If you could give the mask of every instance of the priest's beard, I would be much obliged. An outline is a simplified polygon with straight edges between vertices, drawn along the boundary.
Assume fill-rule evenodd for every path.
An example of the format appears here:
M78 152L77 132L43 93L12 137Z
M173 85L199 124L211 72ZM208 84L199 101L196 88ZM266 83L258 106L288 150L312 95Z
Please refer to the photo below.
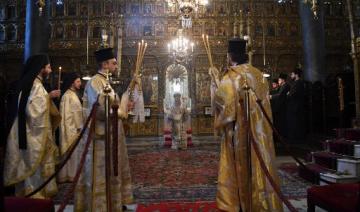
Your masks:
M41 72L40 74L44 81L47 80L50 74L45 71Z

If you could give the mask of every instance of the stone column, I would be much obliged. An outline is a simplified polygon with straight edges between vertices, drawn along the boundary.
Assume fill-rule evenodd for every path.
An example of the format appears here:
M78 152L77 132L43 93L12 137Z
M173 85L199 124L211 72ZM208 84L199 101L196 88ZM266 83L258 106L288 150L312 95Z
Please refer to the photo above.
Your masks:
M25 48L24 55L24 59L26 62L26 59L33 55L41 53L48 53L48 47L50 35L49 15L50 5L50 0L45 0L45 5L43 8L41 16L37 4L38 0L27 0L26 11Z
M359 62L360 56L359 52L360 48L360 40L359 36L356 40L357 45L356 48L356 54L353 53L352 58L353 56L354 72L354 76L355 94L356 114L355 120L356 122L354 123L352 123L358 127L360 127L360 71Z
M355 93L356 113L356 121L355 125L359 126L360 122L360 81L359 60L360 56L359 54L359 50L360 40L355 37L354 23L354 19L352 5L352 1L348 0L346 1L347 5L347 9L349 18L349 25L351 37L351 55L353 60L354 72L354 77Z
M324 23L323 2L322 0L318 0L318 14L316 18L311 8L313 3L306 3L305 4L303 0L299 0L299 12L301 21L302 29L303 49L304 61L304 79L311 82L319 81L323 81L326 76L326 72L324 64L325 54L325 44Z

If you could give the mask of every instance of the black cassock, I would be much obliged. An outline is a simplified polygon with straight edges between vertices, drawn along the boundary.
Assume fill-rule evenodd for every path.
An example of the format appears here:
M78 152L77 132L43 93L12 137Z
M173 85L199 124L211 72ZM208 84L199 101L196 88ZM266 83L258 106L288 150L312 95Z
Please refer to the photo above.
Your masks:
M286 137L287 133L287 128L286 124L287 124L286 116L286 112L287 106L286 108L287 101L286 103L287 97L287 93L289 92L290 88L289 84L286 83L279 87L279 88L277 93L272 95L271 102L271 103L273 118L274 125L275 127L283 137Z
M275 101L272 99L270 99L272 113L274 113L274 112L276 109L276 101ZM279 87L275 89L273 89L269 92L271 96L272 96L278 93L279 91Z
M287 125L288 131L287 129L288 139L291 141L299 141L304 139L305 137L305 128L304 124L305 116L304 111L305 91L304 82L301 80L296 80L290 90L290 91L287 96Z

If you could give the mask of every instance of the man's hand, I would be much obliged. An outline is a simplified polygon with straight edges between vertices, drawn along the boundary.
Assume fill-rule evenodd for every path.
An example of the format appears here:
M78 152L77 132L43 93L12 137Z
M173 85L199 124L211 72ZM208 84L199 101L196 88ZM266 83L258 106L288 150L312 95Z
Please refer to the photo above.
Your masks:
M218 79L219 77L219 70L215 67L210 67L209 70L209 75Z
M61 91L59 90L54 90L49 93L50 98L53 98L51 99L56 98L60 97Z
M137 75L135 75L134 78L136 84L140 84L141 80L141 74Z
M134 74L131 81L131 84L140 84L141 80L141 74Z

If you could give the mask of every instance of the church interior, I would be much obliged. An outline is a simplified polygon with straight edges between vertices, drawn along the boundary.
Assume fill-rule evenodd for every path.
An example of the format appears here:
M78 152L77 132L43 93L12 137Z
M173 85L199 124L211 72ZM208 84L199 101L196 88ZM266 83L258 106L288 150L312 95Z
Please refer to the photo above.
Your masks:
M215 67L221 72L227 70L228 40L240 38L246 40L246 48L249 64L261 71L262 77L259 83L268 84L270 102L273 109L278 87L271 87L282 79L286 80L292 92L294 70L302 70L299 76L303 82L302 99L296 103L300 109L292 115L277 103L279 112L272 111L272 117L285 117L286 121L282 123L274 121L275 129L273 135L276 171L279 177L279 197L282 201L284 211L360 211L360 64L360 0L42 0L36 1L0 0L0 122L1 128L0 151L0 173L4 173L7 137L6 128L9 121L6 115L10 110L9 96L15 92L17 81L21 76L25 58L37 52L48 53L52 71L43 83L48 91L61 86L67 73L74 72L80 76L82 84L77 96L82 99L87 82L98 72L98 62L94 52L102 48L113 48L118 67L108 78L109 83L119 96L127 90L136 74L141 79L140 90L143 100L144 121L138 121L137 116L131 115L123 123L134 198L134 204L123 211L221 211L216 204L222 136L215 128L214 108L211 89L213 77L209 72L209 67ZM44 205L33 211L58 211L64 204L64 211L74 211L74 193L72 181L58 184L58 192ZM30 205L43 204L27 202L29 198L15 199L13 187L4 186L3 174L1 174L0 209L7 211L20 211ZM176 131L175 121L179 112L176 107L177 103L181 104L181 126ZM139 53L140 43L146 43L142 58ZM292 125L300 119L301 125ZM58 137L55 144L59 145Z

